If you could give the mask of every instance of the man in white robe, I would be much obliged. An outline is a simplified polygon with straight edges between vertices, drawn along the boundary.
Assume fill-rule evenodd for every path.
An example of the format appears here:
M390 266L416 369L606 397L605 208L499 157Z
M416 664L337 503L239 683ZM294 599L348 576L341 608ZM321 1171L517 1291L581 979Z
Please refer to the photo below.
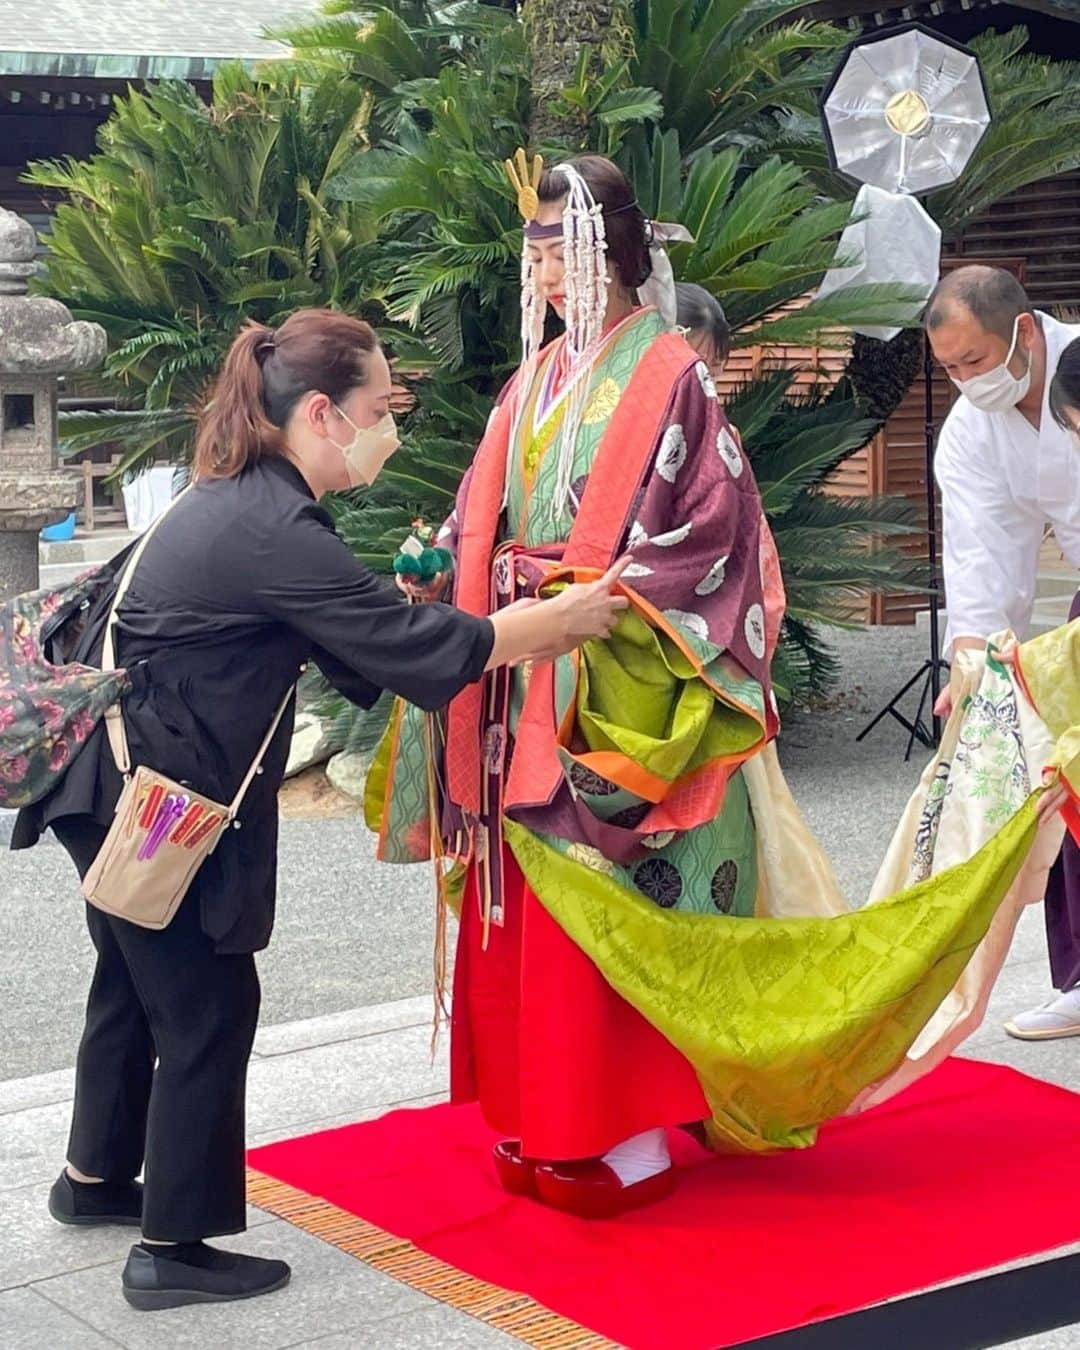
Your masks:
M945 601L948 618L946 653L984 645L989 636L1007 627L1027 637L1034 607L1041 546L1050 526L1067 560L1080 568L1080 454L1069 432L1048 411L1049 388L1062 352L1080 333L1080 325L1068 325L1033 309L1019 281L1002 269L972 264L947 274L930 297L925 326L934 354L962 394L946 418L937 443L935 470L942 498ZM1080 912L1075 917L1076 957L1053 950L1061 934L1050 931L1052 967L1071 971L1055 998L1005 1024L1007 1032L1024 1039L1048 1039L1080 1033L1080 978L1080 921ZM951 709L947 690L936 708L942 716Z

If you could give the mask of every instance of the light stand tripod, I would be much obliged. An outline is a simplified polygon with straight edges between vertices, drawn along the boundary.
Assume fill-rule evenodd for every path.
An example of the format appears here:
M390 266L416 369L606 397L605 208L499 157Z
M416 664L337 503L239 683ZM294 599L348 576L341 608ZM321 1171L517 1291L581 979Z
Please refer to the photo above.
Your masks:
M884 217L904 214L913 228L912 240L926 237L927 229L936 233L934 273L940 258L940 233L918 199L959 179L992 122L985 78L974 51L915 22L857 39L847 47L819 99L830 168L860 186L856 204L866 195L865 208L877 192ZM888 715L910 732L905 758L909 759L916 740L928 747L936 746L941 728L934 711L945 666L940 650L937 523L933 470L935 437L931 351L927 340L924 356L926 493L931 632L929 657L857 737L860 742ZM883 223L875 231L872 207L864 222L861 272L855 272L861 282L916 280L930 282L927 270L905 257ZM921 682L922 688L913 720L901 712L898 705ZM838 275L851 277L851 266L843 266Z
M904 758L909 761L916 740L929 749L935 748L940 740L941 722L933 711L940 693L942 671L948 680L949 667L941 655L936 493L934 484L933 465L936 431L934 416L932 355L929 340L924 335L925 437L925 457L928 565L930 576L929 616L930 626L930 655L916 672L875 716L856 738L859 743L888 715L910 732ZM922 681L922 687L913 721L900 711L898 703ZM928 700L930 705L929 725L925 715Z

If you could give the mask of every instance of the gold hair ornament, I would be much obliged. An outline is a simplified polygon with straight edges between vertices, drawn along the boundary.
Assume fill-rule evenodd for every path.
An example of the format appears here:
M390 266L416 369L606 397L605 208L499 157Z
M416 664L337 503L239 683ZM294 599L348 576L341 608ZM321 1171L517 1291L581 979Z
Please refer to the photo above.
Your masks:
M539 203L538 191L543 171L543 161L541 156L537 154L532 158L531 171L525 149L519 147L513 158L503 162L511 185L516 193L518 210L526 224L532 221L538 213Z

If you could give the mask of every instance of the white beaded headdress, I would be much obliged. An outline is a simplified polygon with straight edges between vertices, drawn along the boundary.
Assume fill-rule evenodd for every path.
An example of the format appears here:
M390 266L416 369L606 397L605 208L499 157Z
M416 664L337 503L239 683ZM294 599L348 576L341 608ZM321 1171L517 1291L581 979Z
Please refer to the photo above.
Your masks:
M548 226L533 225L539 206L538 190L544 169L541 156L534 156L530 165L523 148L505 165L525 226L521 265L521 319L522 365L521 391L529 387L543 338L546 301L539 293L528 247L530 239L562 237L564 250L566 350L569 359L567 403L561 432L557 480L553 499L556 516L573 499L572 478L574 447L588 389L586 374L603 337L610 281L607 263L607 238L603 209L596 201L584 177L573 163L560 163L552 171L567 181L567 191L561 222ZM683 227L646 222L646 237L654 274L638 291L643 303L654 304L670 327L675 323L674 277L663 245L668 241L693 239ZM511 445L516 443L517 421L523 401L519 397Z

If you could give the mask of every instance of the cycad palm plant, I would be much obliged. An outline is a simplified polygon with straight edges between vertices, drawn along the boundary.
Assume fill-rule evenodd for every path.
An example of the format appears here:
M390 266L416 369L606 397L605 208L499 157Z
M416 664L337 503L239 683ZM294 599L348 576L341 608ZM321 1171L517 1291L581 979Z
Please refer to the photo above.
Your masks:
M391 318L410 327L393 338L402 356L430 373L418 386L422 409L375 496L339 504L338 527L358 553L385 567L415 515L440 520L453 502L446 476L428 471L433 460L463 470L471 445L452 458L451 447L469 429L478 438L489 402L516 359L520 229L500 164L527 136L523 37L509 16L499 15L489 42L470 57L487 65L464 73L450 47L437 73L394 93L395 118L382 143L357 154L328 189L368 214L381 239L391 238L379 264ZM842 324L913 318L919 299L896 288L862 288L794 309L835 257L837 237L850 216L850 203L821 201L806 173L776 158L748 170L737 150L684 152L678 129L661 125L663 106L657 93L632 84L628 68L619 79L583 80L565 91L567 107L581 109L595 147L616 155L629 171L647 215L686 222L697 241L675 252L679 275L703 283L721 298L736 329L736 343L805 342L843 346ZM896 501L818 502L821 483L836 464L866 441L870 429L856 403L835 397L823 408L789 396L792 374L754 384L733 406L762 481L792 593L791 641L779 683L790 693L819 686L828 674L828 659L812 632L814 621L850 618L858 588L912 586L916 580L912 567L891 550L869 553L868 540L909 526L910 510ZM358 78L379 101L362 59ZM370 37L382 50L386 31L377 28ZM409 39L418 45L432 41L428 31Z
M1020 26L1004 34L986 33L971 44L979 56L987 80L994 120L967 169L956 184L931 196L928 208L948 237L1003 197L1036 181L1080 167L1080 62L1055 60L1025 52L1028 31Z
M338 68L306 88L294 77L263 85L235 65L220 69L208 107L187 84L171 83L127 95L100 133L98 154L86 162L38 163L29 175L34 184L64 191L69 201L57 209L48 240L48 275L42 285L65 300L79 317L95 319L107 329L110 349L103 372L94 377L128 406L117 412L67 416L62 426L67 453L113 441L125 449L121 471L138 468L157 450L183 460L189 454L197 412L235 330L246 317L273 323L301 304L358 305L366 296L360 262L364 237L360 214L326 198L325 185L351 154L362 133L364 92Z
M382 10L357 39L357 15L349 26L359 84L371 101L370 148L354 155L327 188L328 197L347 203L378 242L364 254L369 284L384 306L383 336L417 399L402 447L386 467L375 490L332 504L340 531L361 558L385 570L415 517L439 521L449 513L458 483L481 436L494 396L516 361L520 223L506 191L501 161L521 139L529 95L520 29L513 16L490 11L460 10L461 32L441 26L423 5L401 6L415 25ZM387 72L394 54L410 74L427 67L433 73L389 86ZM298 56L304 65L321 60L318 48L304 46ZM323 41L327 35L322 26L309 35L289 34L295 41Z
M634 29L633 82L656 90L664 107L664 126L678 131L686 154L741 143L775 121L779 113L815 97L827 75L831 59L850 36L834 25L792 17L807 6L794 0L637 0L631 6Z

